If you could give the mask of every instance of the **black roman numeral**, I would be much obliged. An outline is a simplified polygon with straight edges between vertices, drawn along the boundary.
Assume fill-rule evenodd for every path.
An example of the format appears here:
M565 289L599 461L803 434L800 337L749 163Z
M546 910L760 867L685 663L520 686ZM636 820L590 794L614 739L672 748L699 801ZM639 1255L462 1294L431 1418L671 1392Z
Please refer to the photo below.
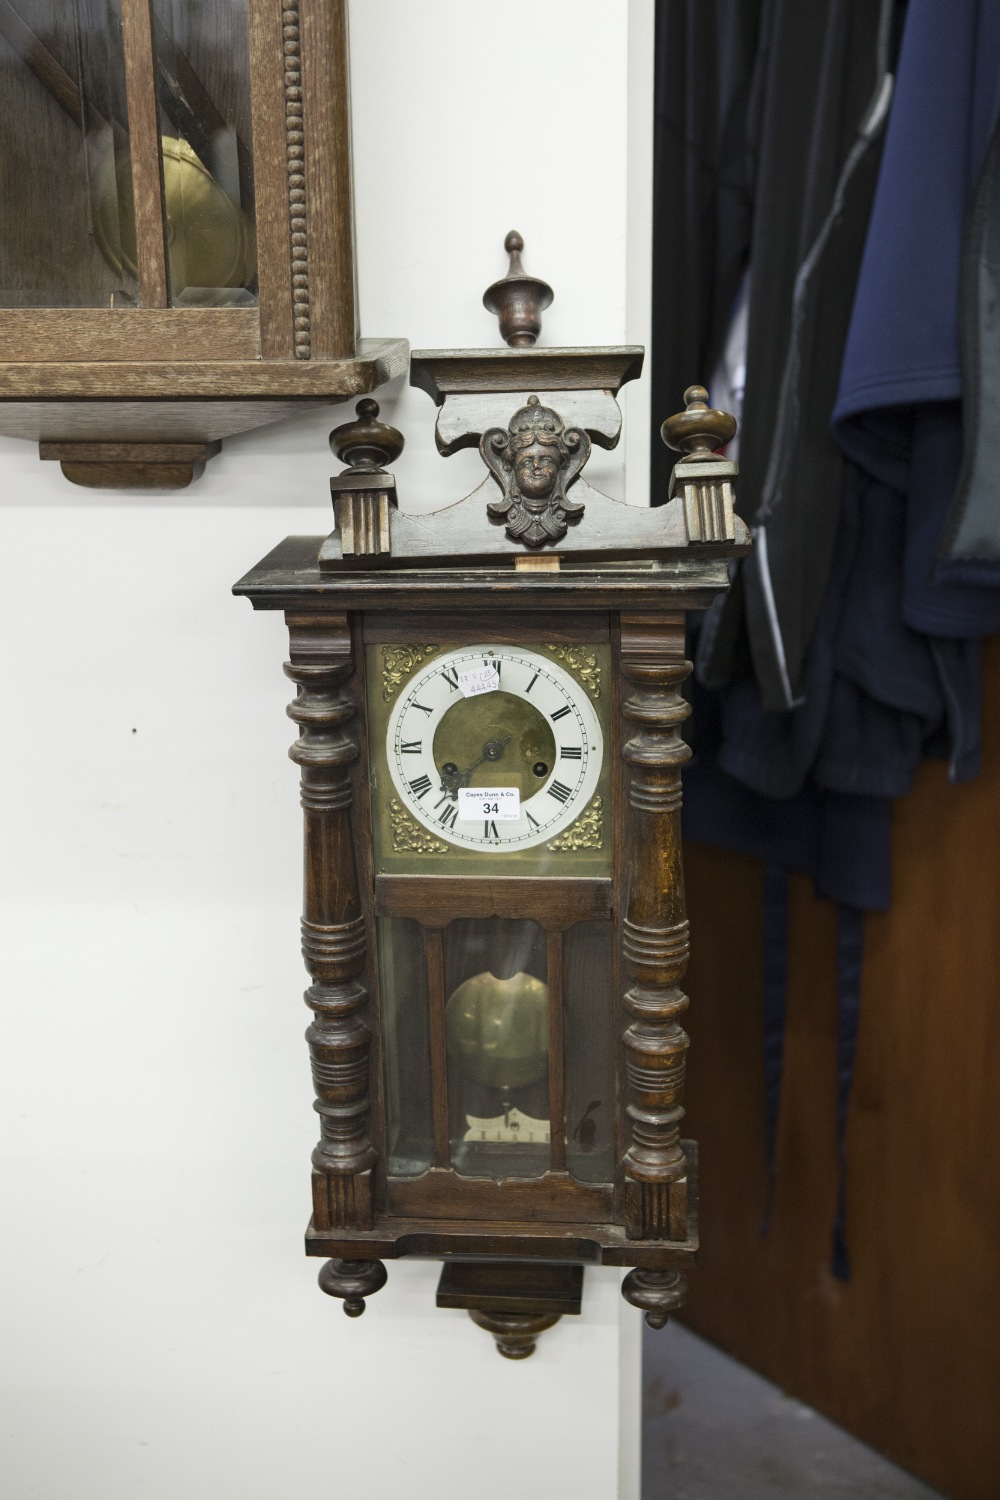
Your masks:
M406 741L401 742L401 753L413 753L417 754L422 753L422 740L408 742Z
M422 798L431 787L431 781L428 775L424 774L409 782L409 786L412 793L419 798Z
M561 803L565 803L570 796L571 788L564 786L560 781L554 781L547 789L548 793Z
M447 683L451 691L458 691L458 685L457 670L454 668L447 668L442 671L442 675Z
M557 721L570 713L570 708L567 706L563 706L551 714L550 717L552 721Z
M423 712L429 716L432 714L433 710L418 702L415 700L411 706Z
M534 684L538 679L539 673L536 671L528 685L525 692L529 694Z
M560 758L582 760L582 746L565 746L560 749Z
M502 659L493 657L495 658L484 658L484 666L494 668L499 678L502 671Z
M440 815L439 821L444 827L449 828L454 826L457 818L457 806L453 803L449 803Z
M538 829L540 826L539 822L533 817L529 810L525 809L527 819L534 829Z
M484 838L490 838L499 840L499 836L495 822L490 820L486 820L484 826Z

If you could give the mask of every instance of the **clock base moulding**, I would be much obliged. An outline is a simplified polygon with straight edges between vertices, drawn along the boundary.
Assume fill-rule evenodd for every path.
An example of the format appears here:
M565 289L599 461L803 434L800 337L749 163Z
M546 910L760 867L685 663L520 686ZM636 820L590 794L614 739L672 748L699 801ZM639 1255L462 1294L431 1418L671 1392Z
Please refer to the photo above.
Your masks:
M332 1257L319 1273L319 1286L330 1295L343 1298L346 1313L357 1317L364 1309L363 1298L384 1286L387 1273L382 1261L414 1255L445 1258L436 1306L468 1308L477 1323L495 1334L499 1352L510 1358L523 1358L533 1352L536 1337L564 1314L580 1312L585 1264L632 1267L621 1286L627 1302L644 1312L648 1325L659 1329L687 1300L686 1272L696 1261L698 1245L698 1151L694 1141L682 1141L687 1234L684 1241L635 1241L607 1226L499 1223L474 1229L467 1221L451 1224L444 1220L400 1221L379 1217L370 1232L320 1231L310 1222L305 1241L307 1256ZM516 1331L503 1318L552 1316L550 1322ZM489 1260L500 1249L508 1259ZM495 1327L484 1321L494 1317Z

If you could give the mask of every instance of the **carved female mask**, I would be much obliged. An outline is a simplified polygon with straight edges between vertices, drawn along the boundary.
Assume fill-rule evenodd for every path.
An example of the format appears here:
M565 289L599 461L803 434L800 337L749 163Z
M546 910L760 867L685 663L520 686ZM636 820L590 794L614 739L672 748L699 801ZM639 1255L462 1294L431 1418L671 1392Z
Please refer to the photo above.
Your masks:
M571 501L566 494L590 456L591 444L586 432L575 428L565 430L560 415L542 404L534 393L510 420L508 429L492 428L483 433L479 452L501 488L503 498L488 502L488 513L495 519L506 518L506 530L511 539L535 548L563 537L570 521L577 522L584 512L584 503Z

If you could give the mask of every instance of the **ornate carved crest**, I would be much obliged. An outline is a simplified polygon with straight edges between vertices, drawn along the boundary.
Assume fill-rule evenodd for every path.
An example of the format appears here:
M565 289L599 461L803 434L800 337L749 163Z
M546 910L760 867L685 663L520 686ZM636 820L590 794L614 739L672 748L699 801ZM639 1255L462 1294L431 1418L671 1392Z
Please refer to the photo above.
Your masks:
M591 441L585 432L576 428L566 429L558 413L542 404L534 393L511 419L507 429L491 428L482 434L480 452L502 492L502 498L488 503L490 517L506 519L506 534L513 540L536 548L565 536L569 522L579 521L585 506L568 498L567 492L590 456Z

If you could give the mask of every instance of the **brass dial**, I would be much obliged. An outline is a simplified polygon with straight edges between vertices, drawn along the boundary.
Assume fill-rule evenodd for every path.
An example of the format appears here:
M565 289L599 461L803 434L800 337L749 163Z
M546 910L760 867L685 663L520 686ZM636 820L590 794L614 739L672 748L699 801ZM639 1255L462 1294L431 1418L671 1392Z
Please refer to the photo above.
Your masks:
M500 785L517 787L522 802L534 794L552 770L556 754L554 734L541 713L528 700L502 690L459 700L446 711L433 737L433 758L443 784L450 788Z
M435 656L412 675L392 710L386 732L386 753L393 787L407 813L438 838L456 846L497 853L530 849L555 838L579 818L596 792L603 760L603 739L599 719L585 688L550 657L524 646L470 645ZM495 802L468 795L479 788L498 792ZM487 685L475 681L486 672Z

